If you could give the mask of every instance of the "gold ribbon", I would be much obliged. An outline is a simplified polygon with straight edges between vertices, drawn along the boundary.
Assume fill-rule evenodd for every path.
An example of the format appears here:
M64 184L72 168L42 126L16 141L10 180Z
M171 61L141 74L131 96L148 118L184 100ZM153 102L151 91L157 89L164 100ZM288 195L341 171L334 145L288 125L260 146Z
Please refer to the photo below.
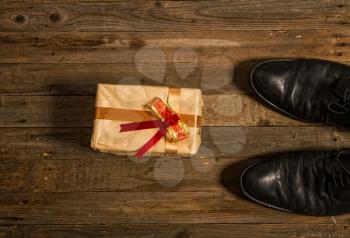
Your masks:
M155 120L155 117L149 112L151 111L145 111L129 109L112 108L106 107L96 107L95 110L95 119L113 120L120 121L137 122L141 120ZM188 114L179 114L182 121L189 127L197 127L197 128L201 127L201 118L202 117Z
M179 112L180 110L180 105L181 89L179 88L169 88L167 102L170 106L175 112ZM168 154L177 154L178 148L177 143L167 140L165 142L165 152ZM183 120L182 116L180 115L181 120ZM189 126L186 122L184 123Z

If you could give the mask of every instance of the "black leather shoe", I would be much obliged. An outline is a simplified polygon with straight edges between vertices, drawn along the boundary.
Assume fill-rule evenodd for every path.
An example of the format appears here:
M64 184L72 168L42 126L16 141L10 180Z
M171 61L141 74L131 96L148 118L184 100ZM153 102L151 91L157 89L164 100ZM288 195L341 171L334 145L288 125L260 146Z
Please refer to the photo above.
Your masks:
M331 123L346 128L350 128L350 66L333 62L318 60L308 60L298 59L284 60L277 60L265 61L257 65L253 70L251 77L251 85L256 94L260 96L263 100L285 114L295 119L308 122L314 122Z
M256 202L267 206L285 211L307 215L316 215L320 216L329 215L337 215L345 213L350 213L350 151L341 151L339 152L300 152L288 153L272 156L271 158L261 160L246 169L241 176L241 188L245 195Z

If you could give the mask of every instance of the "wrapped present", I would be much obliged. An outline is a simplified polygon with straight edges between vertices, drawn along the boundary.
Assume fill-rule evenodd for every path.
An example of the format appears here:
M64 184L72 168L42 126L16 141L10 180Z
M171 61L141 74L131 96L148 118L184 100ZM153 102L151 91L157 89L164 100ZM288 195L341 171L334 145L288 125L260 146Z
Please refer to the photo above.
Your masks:
M126 85L118 85L98 84L95 107L95 116L91 144L92 148L104 152L119 154L130 154L140 158L144 155L168 155L190 156L196 154L201 142L201 117L203 101L200 89L180 88L172 88L160 86Z

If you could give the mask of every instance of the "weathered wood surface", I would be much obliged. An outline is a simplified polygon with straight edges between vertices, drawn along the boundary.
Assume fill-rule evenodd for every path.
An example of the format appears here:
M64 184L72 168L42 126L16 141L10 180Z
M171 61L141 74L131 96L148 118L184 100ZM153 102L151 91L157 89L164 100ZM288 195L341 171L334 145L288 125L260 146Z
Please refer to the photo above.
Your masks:
M147 76L154 72L153 67L148 68L144 68L144 73L138 71L135 64L47 64L0 64L0 91L1 95L95 95L98 83L116 84L157 85L164 85L174 87L185 87L200 88L204 94L217 94L246 93L251 94L252 90L249 85L249 80L251 71L258 61L250 61L237 65L230 63L217 63L202 65L198 65L194 70L192 64L183 64L176 66L168 64L162 80L153 80ZM184 79L179 80L179 76L178 72L192 72ZM346 64L350 64L350 62L342 62Z
M333 28L346 29L349 24L349 2L345 0L312 0L304 1L300 0L294 1L285 0L275 1L261 1L257 0L247 1L175 1L75 1L77 4L68 4L72 1L20 1L6 0L1 2L0 8L6 10L1 12L0 19L0 31L130 31L187 31L234 30L241 29L248 30L275 29L279 30L292 29L328 29Z
M350 133L331 127L294 121L272 110L255 99L248 84L249 74L255 64L261 60L277 58L318 58L350 64L350 2L346 0L276 1L243 0L237 1L145 1L45 0L31 1L5 0L0 2L0 214L0 237L227 237L349 237L350 215L331 217L308 217L289 214L263 207L245 199L239 188L239 177L242 170L261 156L277 152L301 150L333 150L350 147ZM89 148L95 93L97 83L146 84L201 88L205 95L203 141L197 157L185 159L155 157L136 163L133 157L99 153ZM176 161L181 173L164 169L169 161Z
M138 237L151 238L157 237L178 238L200 237L203 238L220 238L233 237L248 238L252 237L267 238L289 238L302 237L325 238L347 238L349 234L347 225L336 225L324 224L320 225L308 224L240 224L116 224L114 225L96 225L92 226L82 225L49 225L51 226L37 225L1 226L0 229L0 237L3 238L7 237L20 238L24 237L35 238L47 237L48 234L53 237L62 238L80 238L82 237L93 238L97 237L104 238L116 237L121 238L134 238Z
M0 127L91 127L93 123L95 96L1 96L0 113L1 111ZM234 94L225 94L205 95L203 101L204 101L203 114L203 126L265 126L288 125L308 125L305 123L296 121L285 116L260 103L260 101L250 95L238 93Z
M3 95L95 95L97 84L102 83L114 84L159 85L178 87L184 87L201 88L204 94L225 93L251 93L247 78L250 70L256 62L248 62L243 66L235 69L232 63L216 63L203 65L197 65L194 69L192 64L180 64L175 67L173 64L167 64L164 74L154 74L158 78L153 79L146 75L151 75L155 72L154 67L144 67L142 72L138 71L136 64L106 64L104 63L96 64L85 63L71 64L0 64L0 93ZM186 78L179 80L179 76L178 72L190 73Z
M334 221L332 217L315 217L287 214L274 209L263 207L245 199L240 198L228 191L218 191L214 193L210 191L190 192L155 191L151 192L83 192L55 193L51 192L31 193L0 193L0 221L0 225L23 224L107 224L130 223L146 223L150 224L165 223L227 223L244 224L249 223L286 224L298 224L302 223L317 224L349 224L350 215L336 216Z
M325 149L332 150L349 147L350 141L350 134L331 127L283 127L205 127L202 131L202 144L197 157L217 157L219 158L227 156L229 160L233 157L239 159L244 159L270 153L294 150L318 150ZM0 155L3 160L32 159L82 159L111 159L118 158L118 156L95 152L90 147L91 128L1 128L0 145L1 143Z
M63 94L76 95L91 95L95 93L96 83L112 83L166 85L177 87L195 87L203 89L205 93L251 92L247 82L253 66L258 62L264 59L279 58L318 58L338 61L348 63L350 52L350 30L338 31L333 29L326 30L292 31L250 31L182 33L162 33L158 32L140 33L66 33L0 33L0 85L0 94L53 95Z
M170 32L151 32L141 33L119 32L65 32L61 33L53 32L16 33L12 32L0 32L0 63L138 63L149 63L146 68L152 67L160 71L159 65L154 65L150 63L165 62L212 64L231 61L236 65L245 61L260 60L268 58L285 58L302 57L321 58L339 61L349 61L350 28L341 30L332 28L325 30L303 30L279 31L263 30L259 31L197 32L186 33ZM188 53L183 55L179 48L189 48L193 50L197 58Z
M92 151L89 146L90 129L82 128L71 129L35 128L27 128L14 130L9 128L0 128L0 142L3 146L0 151L0 192L60 192L83 191L145 191L215 191L232 186L239 192L238 177L242 169L254 161L256 157L274 153L295 150L334 150L348 146L350 142L350 135L331 128L308 127L302 128L277 127L255 128L212 127L203 129L203 143L196 157L179 160L180 166L183 166L185 172L180 183L175 188L167 188L158 183L154 178L155 172L161 178L171 171L157 167L172 162L163 157L157 157L143 160L136 164L134 157L112 155ZM179 177L167 178L176 182Z

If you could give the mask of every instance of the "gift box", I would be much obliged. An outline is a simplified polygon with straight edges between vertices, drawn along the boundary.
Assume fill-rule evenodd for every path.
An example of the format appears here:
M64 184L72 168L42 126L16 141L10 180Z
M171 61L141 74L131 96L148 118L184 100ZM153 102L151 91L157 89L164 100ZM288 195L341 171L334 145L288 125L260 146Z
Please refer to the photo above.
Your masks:
M182 88L172 88L161 86L125 85L120 85L98 84L95 107L95 114L91 146L96 150L117 154L125 154L132 155L136 153L140 158L143 155L166 155L191 156L197 153L199 147L201 142L201 116L203 103L200 89Z

